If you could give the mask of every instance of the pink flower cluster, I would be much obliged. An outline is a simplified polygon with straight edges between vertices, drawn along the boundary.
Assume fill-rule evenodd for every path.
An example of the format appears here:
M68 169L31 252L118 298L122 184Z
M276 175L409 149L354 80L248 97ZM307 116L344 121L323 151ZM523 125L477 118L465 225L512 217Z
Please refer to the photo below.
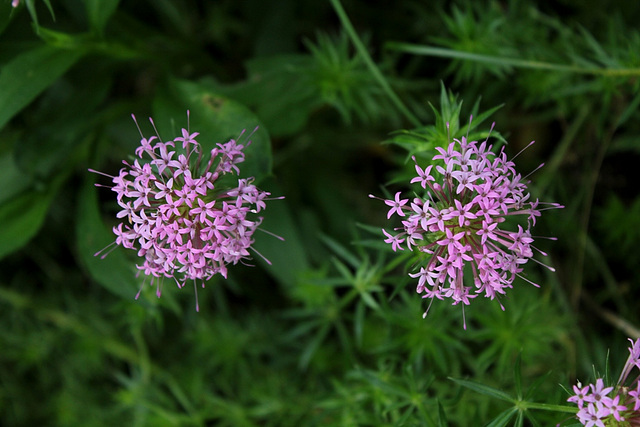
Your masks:
M229 188L229 180L219 180L225 174L239 174L238 164L244 161L243 145L232 139L205 153L195 138L199 135L182 128L182 136L164 143L154 136L148 139L143 136L140 145L135 151L136 159L131 163L123 160L125 166L113 180L112 190L117 193L117 201L121 208L116 216L124 221L113 228L116 238L115 244L128 249L134 249L144 261L137 268L151 278L151 286L156 283L158 297L161 292L160 284L163 277L173 278L181 289L188 279L204 282L218 273L227 278L227 264L234 264L250 256L249 249L253 249L253 234L263 219L254 215L265 209L265 200L270 193L257 189L252 183L253 178L237 179L237 186Z
M640 377L636 375L631 387L624 386L628 376L635 366L640 370L640 339L634 341L630 339L631 345L629 349L630 353L616 387L605 387L603 379L598 377L595 384L590 384L584 387L579 381L573 388L575 395L571 396L568 401L576 404L579 409L577 415L578 420L586 427L625 426L640 426Z
M399 191L393 200L384 200L390 208L387 218L397 215L402 221L402 227L392 234L383 229L388 244L396 251L406 248L420 253L424 259L418 271L409 275L418 279L417 292L424 294L422 298L452 299L454 305L460 303L468 305L471 299L482 293L492 299L504 292L522 271L522 267L534 255L533 238L530 232L542 210L538 200L530 200L526 179L516 172L514 162L509 160L503 150L496 155L487 141L480 143L463 138L454 140L445 148L437 147L438 154L434 156L432 164L422 169L413 156L417 175L409 182L419 183L426 192L426 197L403 198ZM517 225L515 230L506 230L507 218L524 215L527 226ZM463 276L471 275L472 283L465 283ZM550 203L549 207L562 207Z

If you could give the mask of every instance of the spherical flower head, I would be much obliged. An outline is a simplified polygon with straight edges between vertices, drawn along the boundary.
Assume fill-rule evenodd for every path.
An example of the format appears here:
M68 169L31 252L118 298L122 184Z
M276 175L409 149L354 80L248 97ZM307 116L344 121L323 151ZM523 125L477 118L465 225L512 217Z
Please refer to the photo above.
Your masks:
M249 143L242 144L232 139L206 152L196 138L199 134L182 129L181 136L163 143L158 137L142 138L133 162L122 161L125 166L113 180L113 191L122 210L116 216L123 221L113 228L116 239L115 244L135 251L142 260L136 267L151 279L151 285L156 284L159 297L162 278L173 278L180 289L189 280L202 283L218 274L226 278L228 265L249 259L254 241L253 235L264 219L256 215L266 207L265 201L270 193L258 189L251 178L231 180L222 176L239 174L239 164L244 161L244 150Z
M411 277L420 277L418 291L425 298L449 298L453 304L467 304L479 294L492 299L504 294L523 270L523 266L532 258L536 249L533 245L534 239L530 232L541 212L547 208L561 208L555 203L541 209L539 200L532 200L527 187L528 181L517 173L513 159L508 159L504 149L495 154L487 140L481 143L463 138L450 141L446 148L438 147L430 165L423 169L413 157L417 174L410 182L419 184L427 192L423 197L414 198L412 203L397 192L393 200L383 200L390 207L387 218L397 215L402 218L402 227L393 234L383 230L394 251L401 250L403 241L409 250L417 252L421 261L415 265L425 272ZM508 226L507 218L522 218L519 224Z

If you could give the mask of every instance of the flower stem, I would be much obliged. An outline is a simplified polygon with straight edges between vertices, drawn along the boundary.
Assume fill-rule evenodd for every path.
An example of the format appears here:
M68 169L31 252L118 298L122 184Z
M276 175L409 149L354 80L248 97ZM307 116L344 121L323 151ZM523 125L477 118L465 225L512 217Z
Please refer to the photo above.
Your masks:
M520 401L518 404L519 407L525 409L534 409L551 411L575 414L577 412L577 408L569 406L563 405L549 404L532 402Z
M357 34L341 4L339 0L330 0L342 25L350 38L356 49L363 59L369 70L390 99L411 123L415 127L421 126L421 122L405 105L395 93L372 59L363 43Z
M640 76L640 68L605 68L593 67L587 68L579 66L552 63L539 61L510 58L460 51L444 48L406 43L391 42L386 44L386 48L410 54L451 58L481 62L524 68L584 74L599 75L607 77L623 77Z

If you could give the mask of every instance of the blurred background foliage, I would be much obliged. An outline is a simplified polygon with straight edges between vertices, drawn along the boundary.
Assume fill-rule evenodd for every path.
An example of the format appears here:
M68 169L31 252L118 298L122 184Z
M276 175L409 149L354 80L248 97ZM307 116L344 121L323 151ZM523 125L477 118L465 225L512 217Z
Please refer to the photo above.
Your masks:
M337 1L207 1L27 0L14 10L9 0L0 0L0 381L0 423L4 425L218 425L222 426L407 425L569 425L571 413L535 409L530 403L563 404L568 396L561 386L592 378L594 364L603 369L609 348L612 371L617 372L626 358L626 338L639 336L640 197L634 183L640 155L640 3L580 1L343 1L344 15ZM500 305L477 299L466 311L468 329L463 331L461 308L435 303L423 321L424 304L406 273L408 257L390 252L379 231L385 225L386 205L366 196L403 189L413 169L410 153L425 161L436 144L447 143L446 122L456 135L486 138L492 121L497 123L493 134L512 156L534 139L536 143L516 159L523 176L545 162L532 178L531 191L542 200L562 203L566 209L543 214L535 233L559 238L538 243L557 273L528 264L528 277L542 285L538 290L521 280ZM191 129L211 145L260 126L242 172L257 177L260 187L286 199L269 203L263 228L285 237L284 243L263 233L254 245L274 263L232 267L229 279L213 278L200 293L200 313L195 312L192 292L167 287L159 300L150 286L134 301L142 277L136 279L133 254L118 249L102 260L92 255L112 241L117 207L110 191L92 184L109 185L108 179L86 172L89 167L114 174L140 141L130 114L135 114L148 137L153 131L145 118L151 115L166 140L186 124L186 109L191 110ZM344 30L347 14L359 39Z

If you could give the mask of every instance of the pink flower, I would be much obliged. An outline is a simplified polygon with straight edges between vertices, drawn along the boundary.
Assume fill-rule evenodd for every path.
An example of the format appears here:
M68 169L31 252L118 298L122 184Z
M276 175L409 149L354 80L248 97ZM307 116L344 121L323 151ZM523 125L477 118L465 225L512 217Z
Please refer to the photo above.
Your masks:
M601 403L606 406L610 406L612 399L608 395L613 389L613 387L604 387L604 382L602 378L598 378L595 385L593 384L590 385L592 391L591 394L585 397L585 401L595 403Z
M410 182L420 184L426 191L424 198L417 198L407 207L407 199L402 199L400 193L395 194L394 200L383 200L391 208L387 217L397 214L403 218L401 231L391 239L386 231L387 241L396 252L405 236L408 249L424 254L424 265L416 264L422 273L415 276L420 278L418 292L439 298L451 298L454 304L469 304L471 299L480 293L491 299L506 292L516 277L520 276L524 266L536 250L530 230L541 211L538 200L531 201L527 186L528 182L515 172L515 165L502 150L496 155L487 141L480 143L463 138L455 139L444 148L436 147L437 153L432 159L433 164L422 170L413 156L417 175ZM513 231L504 228L506 217L521 216L521 224ZM434 280L425 281L422 269L426 269ZM463 275L471 275L471 280L465 282ZM557 204L550 204L548 208L562 208Z
M625 418L619 412L624 411L628 408L626 406L619 404L620 400L620 395L616 395L611 401L608 405L606 405L610 412L614 417L617 421L621 421Z
M635 362L637 355L640 340L634 341L630 340L632 344L629 349L630 355L623 369L623 374L616 385L605 387L603 378L598 378L594 384L590 384L582 388L580 381L573 389L575 394L566 401L576 403L579 409L577 416L578 420L585 426L634 425L640 425L640 377L635 376L632 387L625 386L625 382L630 371L637 366Z
M633 368L636 367L640 370L640 339L637 339L635 342L631 339L628 340L631 342L631 346L629 349L629 353L630 353L621 373L618 383L623 383L626 381L627 377Z
M573 388L575 395L570 397L567 401L575 403L580 408L584 407L585 397L589 391L589 384L582 389L582 385L579 381L578 384L573 386Z
M404 216L405 214L401 208L408 202L408 199L400 199L401 192L397 192L395 196L395 200L386 200L385 203L391 207L387 215L388 220L395 212L400 216Z
M256 217L256 213L265 208L264 201L270 193L259 190L253 184L253 178L237 179L237 187L230 187L231 180L218 181L222 176L239 172L238 164L244 161L243 145L234 140L219 145L208 153L203 153L202 146L194 139L199 135L182 128L182 136L168 142L156 141L156 137L142 138L140 146L135 151L137 158L133 163L123 162L126 166L113 178L113 190L122 209L116 216L126 220L113 229L116 236L115 244L137 251L143 261L136 267L146 275L151 277L150 284L156 286L159 297L162 278L173 278L180 289L190 280L203 283L217 274L227 277L227 265L234 264L249 258L254 240L252 235L260 225L263 217ZM196 309L199 310L196 293Z
M397 236L392 235L385 230L382 230L386 237L385 242L391 244L392 246L393 251L402 250L404 249L401 246L401 245L405 239L400 236L395 235Z
M589 403L588 406L584 407L579 411L577 415L580 422L586 427L606 427L603 421L609 414L609 410L603 406L599 404L595 405L593 403Z
M412 179L409 183L419 182L423 188L426 188L427 182L430 181L434 181L435 179L430 173L433 166L431 165L424 169L424 170L419 166L415 160L415 155L413 159L415 163L415 168L418 176Z
M640 381L638 381L636 387L636 389L629 392L628 395L632 397L633 409L633 411L637 411L640 410Z
M630 354L629 359L627 363L629 363L633 364L640 369L640 339L636 340L635 342L631 339L629 339L632 345L629 349Z

